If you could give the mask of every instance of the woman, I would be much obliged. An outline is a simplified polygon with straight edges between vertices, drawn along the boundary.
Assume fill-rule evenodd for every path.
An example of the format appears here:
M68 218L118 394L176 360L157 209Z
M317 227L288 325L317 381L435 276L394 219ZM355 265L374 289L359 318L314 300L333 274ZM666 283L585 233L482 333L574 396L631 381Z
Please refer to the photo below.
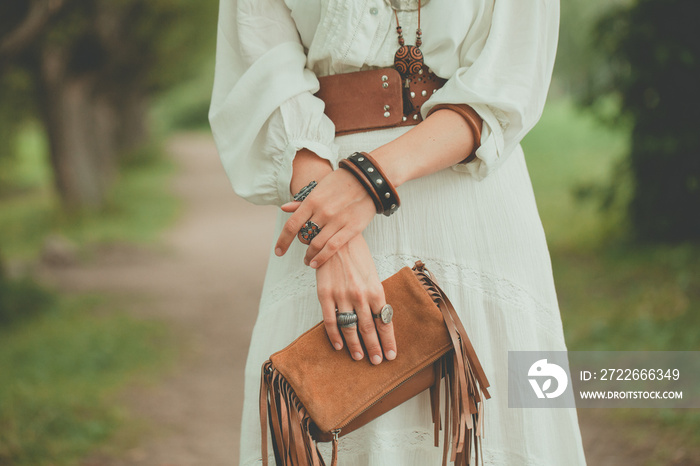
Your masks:
M260 464L260 436L257 404L260 367L266 359L323 318L331 344L357 359L368 358L374 364L400 356L390 325L371 318L385 303L379 281L422 258L457 308L490 380L492 398L486 405L486 433L482 444L485 464L585 465L575 410L515 409L507 408L507 355L509 350L566 350L548 253L519 141L537 122L543 108L556 49L559 4L557 0L380 0L221 0L216 74L210 119L223 163L237 193L254 203L282 205L276 229L279 236L271 255L247 363L240 465ZM420 45L427 68L446 81L420 108L419 124L336 136L334 123L324 113L324 102L314 95L319 87L318 77L392 66L399 43L398 30L407 44ZM339 443L342 465L439 465L442 449L434 448L429 402L424 393L348 436ZM359 150L370 153L397 189L402 206L390 217L377 215L371 196L348 170L338 169L338 161ZM484 120L477 130L456 110L445 107L431 113L439 104L467 104ZM321 229L308 247L294 238L309 221ZM359 327L338 329L335 312L357 312ZM319 182L303 202L291 202L292 196L313 181Z

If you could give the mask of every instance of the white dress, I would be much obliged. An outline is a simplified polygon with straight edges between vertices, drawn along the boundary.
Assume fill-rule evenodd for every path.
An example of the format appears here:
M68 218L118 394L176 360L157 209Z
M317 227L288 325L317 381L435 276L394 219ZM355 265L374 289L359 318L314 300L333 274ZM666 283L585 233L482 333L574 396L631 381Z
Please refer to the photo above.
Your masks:
M377 216L364 233L382 280L419 258L426 263L458 310L491 383L492 399L486 403L484 457L487 465L585 465L575 409L516 409L507 407L507 358L509 350L566 350L549 257L520 142L540 117L548 88L556 47L559 7L557 0L431 0L420 12L426 65L449 82L420 109L424 115L437 103L467 103L485 120L476 161L406 183L398 189L402 206L392 217ZM318 88L317 76L391 65L397 45L394 14L386 0L221 0L216 73L210 120L224 166L237 193L255 203L279 205L288 201L292 161L297 150L306 147L337 166L337 161L353 152L371 150L401 135L406 127L335 137L333 124L323 113L323 103L312 95ZM303 265L304 247L296 241L282 259L271 253L260 306L247 361L240 455L240 466L260 465L260 431L258 413L260 370L263 361L322 319L316 292L314 271ZM442 448L434 448L429 401L424 393L355 432L341 438L339 460L343 466L441 465ZM417 12L400 11L399 18L407 44L414 43ZM276 235L289 215L279 212Z

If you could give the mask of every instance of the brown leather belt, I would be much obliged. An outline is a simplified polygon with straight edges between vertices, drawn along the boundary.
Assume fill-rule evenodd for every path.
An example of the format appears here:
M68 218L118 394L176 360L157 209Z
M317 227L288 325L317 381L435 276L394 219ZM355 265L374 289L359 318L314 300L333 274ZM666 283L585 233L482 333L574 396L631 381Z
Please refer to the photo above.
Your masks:
M394 68L386 68L320 77L320 89L315 95L325 102L325 112L335 125L337 136L359 132L383 129L394 127L415 125L422 121L420 108L436 90L442 87L447 80L438 77L425 66L420 72L404 80Z

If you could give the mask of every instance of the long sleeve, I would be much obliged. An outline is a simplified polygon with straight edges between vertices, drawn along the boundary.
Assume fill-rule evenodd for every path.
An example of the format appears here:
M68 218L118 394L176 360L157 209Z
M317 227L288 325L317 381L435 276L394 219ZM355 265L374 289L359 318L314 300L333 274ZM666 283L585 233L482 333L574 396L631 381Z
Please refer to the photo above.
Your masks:
M444 86L421 109L424 116L437 104L461 103L470 105L484 120L480 147L476 153L477 159L470 163L454 165L453 169L467 172L481 180L503 163L541 116L550 82L556 51L559 17L559 0L497 0L491 3L493 9L491 22L479 21L469 32L460 49L460 66Z
M290 12L282 0L222 0L220 4L215 77L209 119L223 165L236 193L256 204L281 204L291 199L289 191L294 156L299 149L305 148L330 161L335 161L334 125L323 113L323 102L312 95L318 90L318 81L314 73L306 68L306 56Z

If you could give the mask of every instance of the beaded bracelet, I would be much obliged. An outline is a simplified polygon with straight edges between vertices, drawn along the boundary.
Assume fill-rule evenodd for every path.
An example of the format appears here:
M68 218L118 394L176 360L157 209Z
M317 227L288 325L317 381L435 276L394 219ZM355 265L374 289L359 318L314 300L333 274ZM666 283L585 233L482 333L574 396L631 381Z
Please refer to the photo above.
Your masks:
M358 177L357 170L353 170L348 163L341 163L341 167L351 171L363 185L374 201L377 208L377 213L382 213L386 216L392 215L400 207L400 200L395 188L386 176L381 167L369 154L357 152L349 156L346 160L350 161L359 171L363 175L364 181Z

